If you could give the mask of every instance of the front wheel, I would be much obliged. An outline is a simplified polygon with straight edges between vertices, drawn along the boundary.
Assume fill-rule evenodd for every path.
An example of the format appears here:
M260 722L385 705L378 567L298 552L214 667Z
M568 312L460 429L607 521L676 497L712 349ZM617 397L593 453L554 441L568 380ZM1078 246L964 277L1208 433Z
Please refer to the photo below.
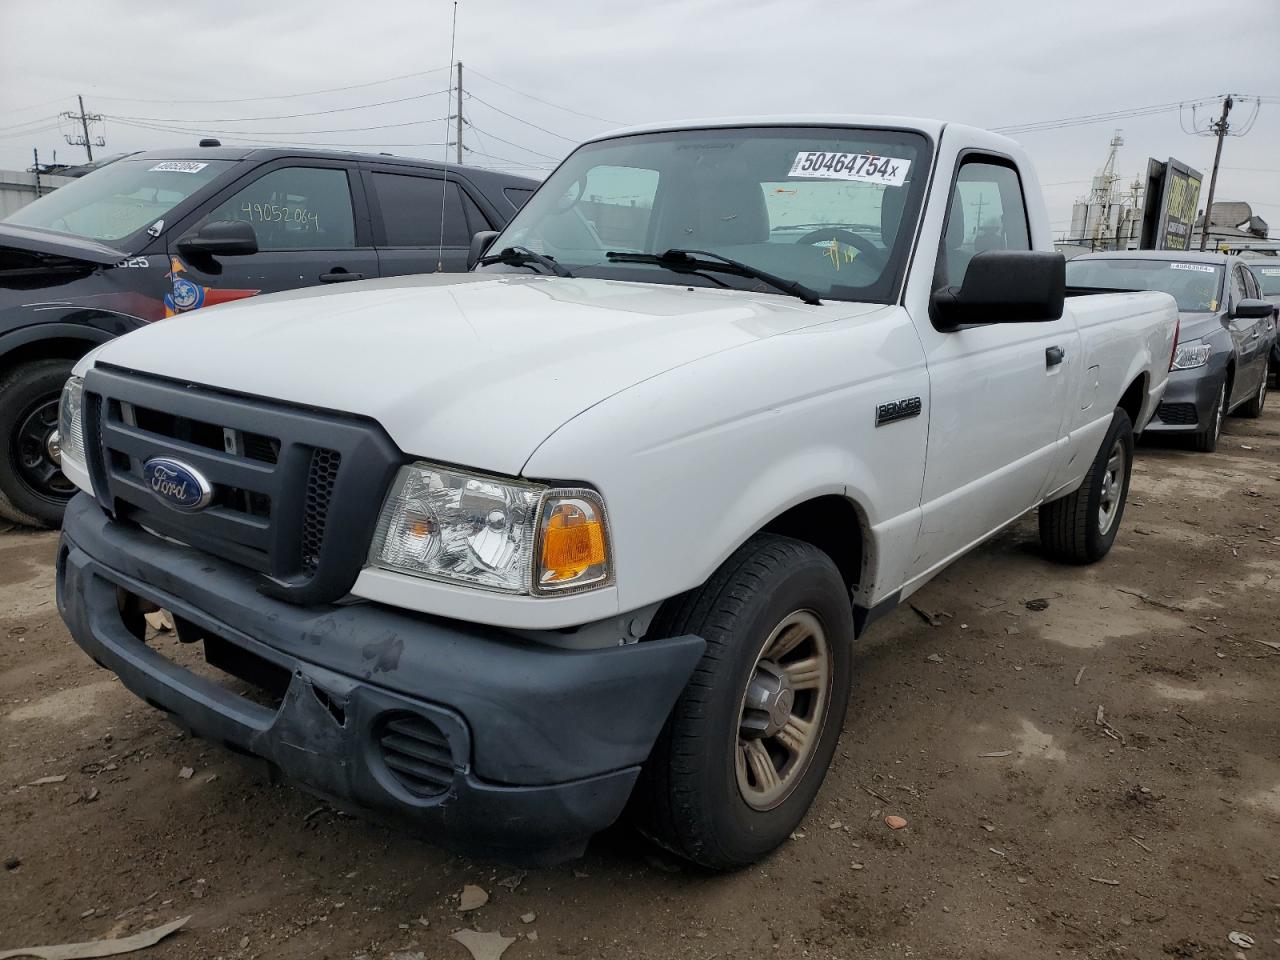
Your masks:
M1228 396L1226 381L1220 387L1216 400L1216 405L1210 416L1210 423L1203 429L1192 436L1192 447L1199 452L1211 453L1215 451L1221 434L1222 427L1227 411Z
M59 397L74 362L64 359L45 359L22 364L0 374L0 480L0 517L26 525L55 527L60 524L65 505L75 492L75 486L62 474L56 433Z
M1131 420L1123 409L1116 408L1107 433L1081 486L1070 495L1041 505L1039 509L1039 530L1043 549L1050 558L1064 563L1087 564L1097 562L1108 553L1117 535L1127 496L1132 466L1134 443Z
M752 538L730 557L703 587L671 603L654 624L660 635L694 634L703 637L708 646L652 751L632 799L631 816L644 834L683 858L710 869L733 869L753 863L784 842L800 823L821 786L840 734L848 701L854 628L848 589L830 557L810 544L764 533Z

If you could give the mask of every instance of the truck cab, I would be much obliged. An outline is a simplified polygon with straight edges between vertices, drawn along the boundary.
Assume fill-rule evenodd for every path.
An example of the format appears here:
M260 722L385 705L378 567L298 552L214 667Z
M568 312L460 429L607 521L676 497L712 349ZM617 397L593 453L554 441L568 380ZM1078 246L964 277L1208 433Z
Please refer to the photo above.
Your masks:
M1029 511L1037 510L1045 553L1068 564L1101 561L1120 531L1136 435L1164 392L1178 318L1173 298L1155 292L1069 297L1032 167L1016 143L990 133L936 121L873 117L782 117L693 122L620 131L577 147L500 234L477 237L470 274L392 278L262 298L153 326L103 347L78 362L61 404L66 472L82 492L70 503L58 560L59 607L77 643L136 692L198 733L264 758L305 787L448 844L513 859L565 859L623 813L661 845L709 869L734 869L762 858L797 827L821 785L845 720L854 639L949 563ZM140 614L157 605L173 612L181 641L203 643L208 662L265 693L253 701L188 670L146 636Z

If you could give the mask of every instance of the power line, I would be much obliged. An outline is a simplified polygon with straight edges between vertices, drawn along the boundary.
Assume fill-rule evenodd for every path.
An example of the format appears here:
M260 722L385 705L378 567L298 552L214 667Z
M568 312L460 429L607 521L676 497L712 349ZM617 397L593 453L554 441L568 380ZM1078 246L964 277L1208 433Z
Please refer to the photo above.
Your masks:
M11 125L4 127L0 127L0 132L15 130L22 127L26 127L38 124L42 124L58 120L58 115L53 116L47 116Z
M253 122L267 120L292 119L374 108L382 106L419 100L451 92L451 87L426 93L363 104L285 115L274 115L250 117L230 117L197 119L112 115L114 120L194 124L232 122Z
M16 139L61 129L60 124L55 122L43 127L38 127L10 133L6 133L0 134L0 140Z
M542 104L585 118L612 124L624 125L628 121L621 121L600 117L573 109L535 96L517 88L497 80L477 70L473 67L471 72L487 81Z
M471 93L466 93L467 99L476 101L504 116L554 137L575 144L579 143L581 138L567 137L533 123L506 111Z
M273 145L302 146L352 147L367 150L379 147L414 148L436 147L446 145L441 142L429 142L407 143L311 141L301 142L295 139L260 136L223 135L222 139L239 143ZM179 129L154 125L121 121L124 125L152 131L189 137L201 131ZM239 131L240 134L253 132L251 131Z
M471 121L467 120L466 124L474 130L502 143L512 146L548 160L559 162L560 157L545 154L523 145L503 138L489 131L483 130L475 126Z
M496 155L468 147L465 147L465 153L486 157L506 163L534 169L545 169L550 165L546 164L527 163L510 158Z
M361 83L295 93L242 98L202 99L152 99L102 96L98 99L117 102L168 104L202 104L243 103L300 98L314 95L358 89L414 78L426 76L453 68L452 64L442 67Z
M116 116L108 115L108 119L130 126L152 129L191 135L198 133L227 134L251 134L274 137L283 136L304 136L312 134L321 134L351 132L361 132L374 130L399 128L436 122L441 119L448 119L448 116L429 120L414 120L395 123L366 126L286 131L224 130L200 127L194 129L178 128L132 120Z
M49 100L34 104L30 104L22 107L10 108L4 110L0 110L0 115L3 115L37 109L46 106L64 102L68 99L70 99L70 95L65 95Z
M1108 122L1116 120L1155 115L1183 109L1185 106L1209 102L1214 98L1202 98L1194 101L1183 101L1137 107L1120 110L1087 114L1049 120L1037 121L993 127L992 132L1005 134L1035 132L1046 130Z

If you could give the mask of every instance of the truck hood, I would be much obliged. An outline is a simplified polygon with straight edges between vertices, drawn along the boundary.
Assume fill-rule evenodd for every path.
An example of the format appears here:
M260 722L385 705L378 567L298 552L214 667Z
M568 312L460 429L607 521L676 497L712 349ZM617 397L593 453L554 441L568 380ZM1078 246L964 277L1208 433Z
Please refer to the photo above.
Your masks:
M127 258L127 253L93 240L0 222L0 262L15 258L15 254L36 254L69 259L97 265L111 265Z
M98 362L197 384L369 417L379 423L406 454L516 476L539 444L567 420L629 386L714 353L845 316L886 309L882 306L831 302L815 308L784 296L727 290L589 279L469 274L392 278L260 297L251 302L207 308L157 323L107 344L92 356Z

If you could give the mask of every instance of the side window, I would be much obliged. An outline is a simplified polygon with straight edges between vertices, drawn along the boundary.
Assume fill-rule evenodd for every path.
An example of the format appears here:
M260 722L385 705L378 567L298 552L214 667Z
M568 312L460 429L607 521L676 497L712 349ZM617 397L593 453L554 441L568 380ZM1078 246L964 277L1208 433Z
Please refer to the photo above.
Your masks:
M471 235L463 209L461 191L456 182L431 177L375 172L372 177L386 235L385 245L395 247L434 247L441 242L441 207L444 203L444 225L443 243L447 246L465 246L469 244Z
M1256 276L1250 268L1242 268L1243 271L1247 297L1257 299L1261 296L1259 287Z
M951 193L948 218L939 256L935 286L960 286L970 259L977 253L992 250L1031 250L1023 191L1016 168L994 160L974 158L962 162Z
M1231 306L1233 307L1238 304L1241 300L1248 297L1246 282L1243 275L1245 270L1242 267L1238 266L1233 269L1231 276L1232 280L1231 287Z
M591 168L582 187L582 198L577 207L606 247L641 250L645 248L649 220L658 186L659 174L657 170L643 168L601 165Z
M312 167L286 167L271 171L237 192L208 215L204 222L219 220L239 220L251 223L257 235L259 250L342 250L356 247L351 194L346 171L341 169Z

